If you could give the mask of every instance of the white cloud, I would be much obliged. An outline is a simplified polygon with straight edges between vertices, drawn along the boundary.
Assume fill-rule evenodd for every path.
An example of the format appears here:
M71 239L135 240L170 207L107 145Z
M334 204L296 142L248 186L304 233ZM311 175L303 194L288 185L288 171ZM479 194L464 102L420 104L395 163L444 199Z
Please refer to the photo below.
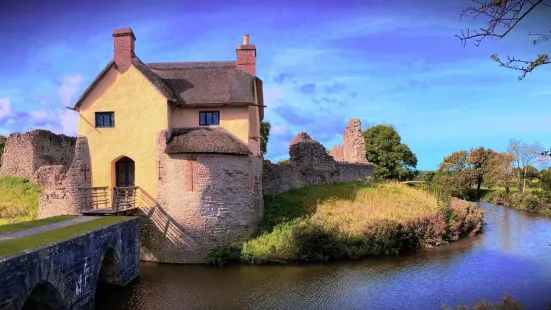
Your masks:
M10 115L11 113L11 103L9 99L9 98L4 97L6 98L0 98L0 119L4 118Z
M62 127L62 133L67 135L71 135L73 136L77 134L77 127L79 115L75 112L73 111L67 110L63 112L62 112L59 118L60 118L60 123Z
M275 125L271 127L270 133L274 135L275 136L282 136L288 133L289 131L289 129L285 126L277 125Z
M63 105L66 106L71 106L74 104L73 99L74 101L74 96L78 90L83 78L81 74L70 75L64 76L62 83L58 90L58 94Z
M36 122L42 121L48 118L49 117L49 113L46 110L42 109L40 110L34 110L29 113L32 120Z

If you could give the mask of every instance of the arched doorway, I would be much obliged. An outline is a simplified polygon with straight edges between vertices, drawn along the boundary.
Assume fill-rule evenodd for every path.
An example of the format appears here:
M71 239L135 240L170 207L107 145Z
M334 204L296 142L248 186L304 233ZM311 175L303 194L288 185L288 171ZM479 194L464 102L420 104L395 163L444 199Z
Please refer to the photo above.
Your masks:
M23 310L38 309L50 310L57 309L67 309L64 301L58 290L49 282L39 282L33 289L29 295L26 299L24 304L22 308Z
M135 186L135 164L133 160L125 156L116 161L115 164L116 177L115 178L116 184L115 182L115 187L126 187Z

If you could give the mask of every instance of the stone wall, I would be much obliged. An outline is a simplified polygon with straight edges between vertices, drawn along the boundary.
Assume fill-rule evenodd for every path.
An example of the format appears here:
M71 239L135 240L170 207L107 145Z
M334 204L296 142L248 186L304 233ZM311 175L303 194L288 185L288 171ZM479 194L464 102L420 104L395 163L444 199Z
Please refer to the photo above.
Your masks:
M161 132L158 138L158 158L163 168L158 183L157 204L143 208L141 240L141 260L174 263L202 263L207 253L215 247L228 244L240 237L249 237L255 230L263 214L262 183L262 161L260 157L216 154L165 154L166 132Z
M361 121L357 118L352 118L348 123L343 134L343 145L337 145L333 147L329 153L336 161L352 163L366 163L367 161L365 157L365 141L361 131Z
M289 148L289 162L284 164L274 164L268 161L264 161L263 176L263 195L269 195L276 194L296 188L307 186L340 182L367 181L369 177L374 178L373 165L365 159L365 152L364 141L361 135L361 125L358 119L353 119L348 124L344 134L344 146L338 146L329 152L318 142L314 140L305 132L300 133L292 139Z
M76 139L76 145L73 147L74 155L72 162L67 170L61 165L48 165L42 166L35 172L36 182L46 187L39 196L39 210L38 217L42 218L64 214L69 214L76 215L81 214L82 199L80 189L90 187L90 175L85 175L86 171L83 171L83 164L90 168L90 156L87 139L81 136Z
M94 301L97 282L123 286L139 275L139 219L129 217L127 221L111 225L62 241L37 248L11 256L0 258L0 309L22 309L25 302L28 309L94 309Z
M4 151L0 161L0 176L17 176L27 178L36 182L35 172L42 166L47 165L60 165L66 169L68 169L73 160L76 140L76 138L63 135L58 135L46 130L34 130L24 133L16 133L10 134L6 142Z

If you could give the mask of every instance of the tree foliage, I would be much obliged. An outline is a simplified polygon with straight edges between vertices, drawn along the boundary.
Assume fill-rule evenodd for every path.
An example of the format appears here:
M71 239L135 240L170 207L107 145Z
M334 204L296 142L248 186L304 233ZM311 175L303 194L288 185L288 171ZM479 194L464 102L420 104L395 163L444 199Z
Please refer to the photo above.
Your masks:
M470 164L469 163L469 152L465 151L457 151L445 157L439 167L433 180L442 187L448 189L452 196L463 198L467 197L469 188L474 184L474 180Z
M498 38L503 38L509 34L519 23L533 16L536 10L548 9L551 8L551 0L472 0L473 4L462 11L461 17L484 18L488 25L479 29L472 29L462 30L460 35L454 35L462 41L463 45L468 41L473 40L475 46L479 46L485 38L489 37ZM507 68L519 71L520 73L519 80L524 79L528 73L532 72L535 68L551 63L549 54L545 53L541 53L531 59L521 59L507 55L505 59L493 53L490 58L501 66ZM530 32L527 34L533 37L532 44L537 45L542 42L547 41L551 39L551 29L546 29L541 32Z
M266 121L262 121L260 125L260 144L261 154L264 156L267 152L267 145L269 140L269 136L271 128L271 124L270 123Z
M515 176L517 181L518 187L520 192L524 192L526 186L526 182L528 174L528 167L537 163L544 161L546 157L541 155L544 151L543 146L538 142L531 144L527 144L517 139L511 139L507 149L508 153L512 154L514 158L513 165L516 169L515 170Z
M492 157L497 153L490 149L486 149L483 147L479 147L474 149L470 150L468 158L468 162L471 166L470 168L477 186L476 192L478 198L480 193L480 188L484 180L485 175L487 174L490 168L489 164Z
M436 173L435 171L426 171L423 175L423 180L426 182L432 182Z
M0 157L2 154L4 149L5 143L7 139L5 136L0 135Z
M490 158L488 167L488 171L485 177L484 183L489 186L499 186L504 187L508 194L511 183L511 179L513 175L513 170L512 163L515 158L512 154L505 152L499 152L501 153L496 153Z
M541 186L544 190L549 191L551 191L551 168L546 169L548 170L544 170L540 172L540 178Z
M363 136L365 141L366 153L366 159L375 165L374 169L377 178L385 179L404 180L410 180L418 173L415 169L417 162L417 158L407 145L402 143L400 136L392 126L384 125L376 125L364 131Z

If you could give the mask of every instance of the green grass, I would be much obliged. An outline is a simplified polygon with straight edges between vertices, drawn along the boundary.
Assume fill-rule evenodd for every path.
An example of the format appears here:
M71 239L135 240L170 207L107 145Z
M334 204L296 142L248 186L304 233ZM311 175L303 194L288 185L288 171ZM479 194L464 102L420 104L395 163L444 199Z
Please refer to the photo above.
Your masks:
M0 234L14 232L24 230L31 228L43 226L72 219L78 217L71 215L61 215L42 219L38 220L22 222L13 224L3 225L0 226Z
M468 203L458 201L450 202L450 217L445 214L437 197L432 193L402 184L375 184L347 183L305 187L289 191L278 195L264 197L265 212L258 231L249 239L224 248L218 248L207 257L207 261L216 264L222 264L228 261L237 260L247 263L280 263L296 261L324 261L334 259L353 259L381 255L394 255L409 249L442 244L466 235L478 232L482 224L482 211Z
M22 251L39 247L48 244L57 242L79 234L85 233L107 225L123 222L129 220L129 217L119 216L113 216L111 217L100 217L94 220L57 229L25 237L0 242L0 257L8 256Z
M27 221L31 221L36 219L38 214L39 195L43 188L33 183L26 179L17 177L8 177L0 177L0 225L9 224Z

